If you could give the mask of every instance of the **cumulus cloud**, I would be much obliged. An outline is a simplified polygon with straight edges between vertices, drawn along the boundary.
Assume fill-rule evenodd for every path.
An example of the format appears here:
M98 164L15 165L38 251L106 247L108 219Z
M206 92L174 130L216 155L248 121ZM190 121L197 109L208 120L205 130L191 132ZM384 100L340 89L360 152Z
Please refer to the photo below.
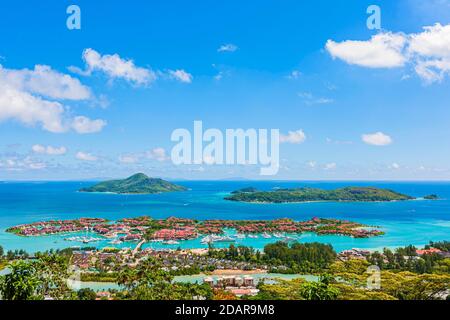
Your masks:
M89 153L84 152L80 151L75 155L76 159L83 161L89 161L91 162L99 160L97 159L99 158Z
M234 52L239 49L238 48L235 44L231 44L232 43L228 44L224 44L220 46L217 50L219 52Z
M326 48L333 58L338 58L350 64L371 68L388 68L401 67L407 64L412 65L417 75L427 83L438 82L443 80L446 76L450 74L450 24L444 25L438 23L432 26L425 26L422 32L409 34L385 32L380 33L374 36L370 40L364 41L358 41L348 40L340 42L336 42L332 40L328 40L326 44Z
M169 77L178 81L185 83L191 83L193 79L193 75L181 69L178 70L170 70L168 71L169 75Z
M66 147L62 146L61 147L45 146L38 144L32 146L32 150L33 152L38 154L55 155L62 155L66 154L67 150Z
M7 69L0 65L0 108L0 121L14 120L26 125L31 126L39 125L45 130L50 132L59 133L67 131L72 128L70 127L71 117L67 114L66 107L60 102L55 100L85 100L91 98L91 93L89 89L83 85L76 79L53 70L47 66L36 66L33 70L23 69L19 70L13 69Z
M77 133L84 134L93 133L98 132L102 130L104 126L106 126L107 122L103 120L99 119L95 120L92 120L84 116L78 116L73 119L72 123L72 127Z
M326 44L326 48L333 58L338 58L348 63L371 68L389 68L403 66L407 60L402 51L404 48L406 43L406 39L402 34L384 33L374 35L369 41L359 41L347 40L339 43L329 39Z
M0 77L2 80L18 90L40 95L50 98L61 100L65 99L70 100L85 100L91 98L91 93L90 89L82 84L79 80L68 75L60 73L54 70L50 66L42 65L36 65L33 70L25 69L7 69L0 65Z
M9 120L13 119L26 125L32 126L38 124L45 130L56 133L65 132L63 121L64 107L58 102L45 100L39 97L34 96L26 92L17 89L4 82L0 78L0 86L2 89L0 93L0 121Z
M166 149L158 147L160 148L155 148L150 151L147 152L147 156L148 158L156 160L160 162L166 161L170 159L167 155L165 150Z
M362 137L362 141L369 145L382 146L390 145L393 141L391 137L381 132L375 132L377 133L367 134L363 134Z
M129 82L131 82L137 85L146 85L156 80L156 74L152 70L145 68L136 66L133 61L133 60L121 58L118 54L107 54L103 55L93 49L89 48L83 51L82 57L86 65L86 70L83 71L76 67L69 67L70 71L85 75L89 75L96 70L104 73L112 79L123 79Z
M284 143L299 144L303 143L306 139L306 136L303 130L298 130L296 131L289 131L287 135L280 134L280 143Z

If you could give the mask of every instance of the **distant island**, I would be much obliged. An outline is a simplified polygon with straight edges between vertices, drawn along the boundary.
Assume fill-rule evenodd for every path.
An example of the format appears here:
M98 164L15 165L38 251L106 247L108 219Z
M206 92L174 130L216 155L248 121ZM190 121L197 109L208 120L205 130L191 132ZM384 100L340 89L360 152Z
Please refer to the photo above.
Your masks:
M105 193L128 194L153 194L188 190L185 187L171 183L162 179L156 178L151 178L142 173L139 173L122 180L111 180L102 182L90 187L80 189L79 192L100 192Z
M302 188L280 189L269 191L261 191L252 187L234 191L225 200L242 202L265 203L284 203L307 202L332 201L337 202L374 202L401 201L414 199L413 197L406 195L387 189L383 189L372 187L348 187L331 190L326 190L314 188Z

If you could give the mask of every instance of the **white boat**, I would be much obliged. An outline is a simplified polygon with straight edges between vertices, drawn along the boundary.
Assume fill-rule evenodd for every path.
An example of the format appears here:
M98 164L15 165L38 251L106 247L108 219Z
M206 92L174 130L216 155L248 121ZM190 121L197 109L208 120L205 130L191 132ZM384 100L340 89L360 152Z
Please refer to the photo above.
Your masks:
M123 242L121 240L117 239L112 241L111 240L110 244L120 244Z
M287 237L284 237L283 242L291 242L296 240L298 239L289 236L285 236Z
M161 243L166 244L172 245L176 244L179 244L179 242L174 240L167 240L169 241L164 241Z
M282 238L285 236L281 233L277 232L278 233L274 233L273 236L277 238Z
M230 236L223 236L221 237L220 237L215 241L220 242L233 242L237 240Z
M247 236L250 238L251 238L255 239L259 237L256 235L251 234Z
M234 236L238 239L244 239L246 237L245 234L237 234Z
M213 241L211 236L209 235L201 239L201 243L205 244L210 243L214 242Z
M228 236L211 235L208 235L201 240L201 243L206 244L204 243L221 242L233 242L237 240L232 237Z
M268 239L273 237L269 234L265 232L262 234L262 237Z

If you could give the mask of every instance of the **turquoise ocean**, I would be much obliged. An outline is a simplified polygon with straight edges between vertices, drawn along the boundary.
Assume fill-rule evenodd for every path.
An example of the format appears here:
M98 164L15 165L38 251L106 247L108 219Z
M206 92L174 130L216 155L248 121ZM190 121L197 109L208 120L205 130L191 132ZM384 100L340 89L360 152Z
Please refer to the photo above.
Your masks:
M29 252L86 245L64 240L68 235L33 237L21 237L4 232L7 228L15 225L53 219L71 219L83 217L102 217L113 221L126 217L134 217L146 215L156 218L165 218L171 216L199 219L244 219L248 220L290 218L297 220L305 220L316 217L346 219L379 227L387 233L383 236L365 239L358 239L342 236L319 236L307 233L299 236L297 241L330 243L338 251L352 248L381 249L386 246L392 248L410 244L421 246L431 241L450 240L450 182L320 182L266 181L174 181L187 187L190 191L150 195L127 195L84 193L77 192L80 188L94 184L91 182L69 181L71 182L0 182L0 245L7 249L23 249ZM222 199L232 191L252 185L262 190L270 190L274 188L311 187L330 189L346 186L373 186L381 188L387 188L419 198L431 194L438 194L441 200L433 201L421 199L403 202L377 203L336 203L330 202L283 204L253 204L232 202ZM180 242L176 245L167 245L160 243L152 243L144 245L156 248L206 248L199 239ZM277 240L259 237L258 239L247 238L240 240L236 243L261 248L266 244ZM108 240L90 243L89 246L105 247L118 246L134 246L135 243L116 245L110 244ZM223 243L216 246L229 246Z

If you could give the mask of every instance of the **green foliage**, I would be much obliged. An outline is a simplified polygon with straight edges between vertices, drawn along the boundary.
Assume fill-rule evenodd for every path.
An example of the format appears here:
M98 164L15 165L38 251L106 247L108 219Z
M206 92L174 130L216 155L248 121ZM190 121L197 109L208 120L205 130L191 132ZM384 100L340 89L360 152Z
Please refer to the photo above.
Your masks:
M82 288L84 289L80 289L77 293L77 296L79 300L95 300L96 298L96 292L89 288Z
M264 249L264 259L272 265L276 266L281 265L288 267L289 273L313 272L321 272L329 267L329 266L336 258L336 253L331 245L319 243L302 243L294 242L289 246L287 243L281 242L266 245ZM276 269L278 272L283 270Z
M252 263L259 265L267 265L271 268L270 271L278 273L286 273L290 274L299 273L319 273L324 271L336 259L336 254L331 245L316 243L303 243L293 242L290 246L284 242L278 242L264 246L264 254L257 250L251 247L230 245L227 249L215 249L211 246L208 251L208 256L220 259Z
M1 261L4 255L4 250L2 246L0 244L0 259Z
M41 283L41 281L38 276L38 272L35 263L20 260L9 264L10 273L0 277L0 295L3 300L36 300L42 297L38 294L38 288Z
M395 251L385 248L382 253L378 252L374 252L367 256L367 260L371 265L376 265L383 270L408 271L421 274L428 273L450 273L442 255L435 253L423 255L419 257L416 252L417 248L410 245L410 246L398 248ZM432 242L428 245L424 249L437 248L443 251L448 251L450 247L450 243L445 241L436 243Z
M313 188L281 189L273 191L260 191L244 192L240 191L234 192L230 196L224 199L233 201L248 202L282 203L295 202L320 201L348 201L361 202L384 201L388 201L409 200L414 198L391 190L371 187L347 187L334 190L325 190Z
M178 191L186 191L185 187L171 183L162 179L150 178L144 174L139 173L122 180L112 180L99 183L91 187L81 189L80 192L108 192L122 194L149 194Z
M340 292L335 286L333 277L329 275L322 275L317 282L309 282L301 279L297 279L289 281L280 280L275 284L262 284L258 286L260 291L257 296L251 299L260 300L335 300L339 296Z
M11 251L13 250L8 250L6 254L6 259L10 261L17 259L26 259L30 256L29 255L25 250L19 249L21 250L17 250Z
M212 290L208 285L204 284L203 285L183 283L172 283L173 277L169 272L162 270L161 266L157 260L149 258L134 269L126 268L119 273L118 279L118 283L126 288L125 299L138 300L189 300L201 298L212 299Z
M450 241L442 241L440 242L430 242L430 244L425 246L425 249L435 248L443 251L450 252Z
M330 271L336 279L341 279L337 286L341 293L339 299L347 300L358 299L388 299L411 300L440 300L444 298L450 285L450 276L443 274L420 274L409 272L401 272L381 271L380 277L381 281L380 289L376 290L370 290L366 289L366 285L368 276L367 269L369 265L366 261L358 260L350 260L344 262L340 261L336 262L330 267Z

